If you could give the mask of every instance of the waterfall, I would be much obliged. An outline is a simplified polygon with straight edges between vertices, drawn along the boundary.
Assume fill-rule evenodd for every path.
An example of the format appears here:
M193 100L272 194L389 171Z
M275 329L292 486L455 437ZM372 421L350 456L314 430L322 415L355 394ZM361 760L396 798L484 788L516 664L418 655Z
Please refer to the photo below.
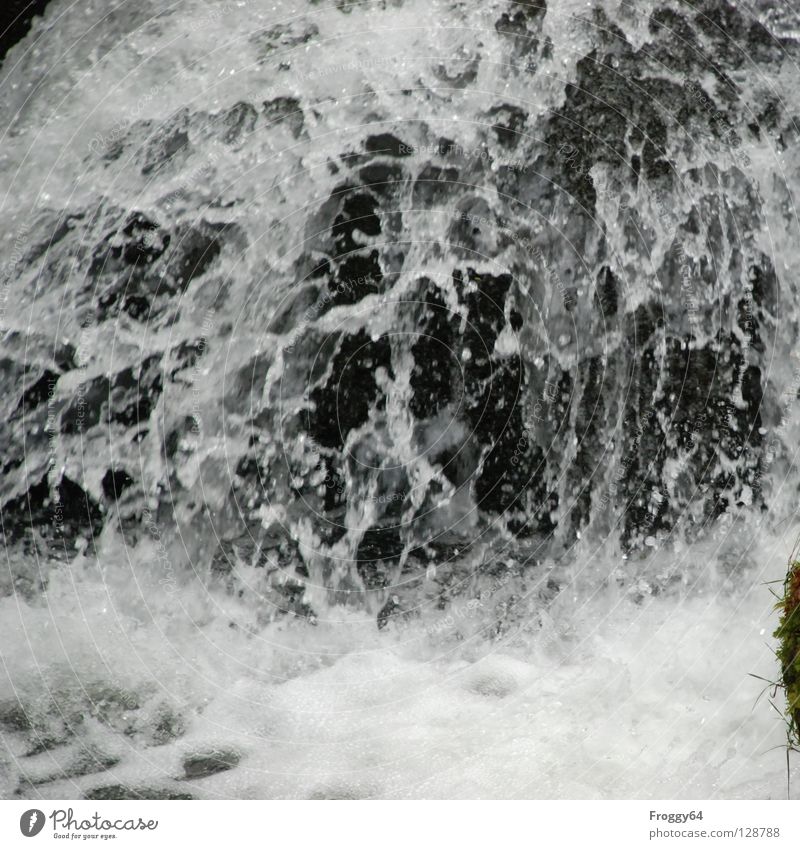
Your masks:
M311 797L528 795L765 796L782 792L782 762L760 754L782 738L769 706L747 714L760 686L747 673L776 677L769 639L777 624L766 582L781 580L794 534L800 382L797 336L797 13L744 2L544 2L197 0L110 5L54 0L0 66L0 93L6 129L0 156L4 244L0 304L4 460L0 489L6 567L0 573L0 724L10 743L0 758L0 795ZM515 740L538 767L504 766Z

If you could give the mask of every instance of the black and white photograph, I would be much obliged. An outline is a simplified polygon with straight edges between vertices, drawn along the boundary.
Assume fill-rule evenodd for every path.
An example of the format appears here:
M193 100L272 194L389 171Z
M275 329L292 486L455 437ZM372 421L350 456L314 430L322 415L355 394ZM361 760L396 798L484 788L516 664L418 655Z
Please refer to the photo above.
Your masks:
M800 0L0 0L0 840L86 838L124 827L104 810L161 820L162 837L119 834L133 845L161 845L170 811L214 812L181 802L350 800L645 802L637 808L639 844L731 828L721 845L788 845L790 801L800 798ZM685 801L774 803L712 823L709 810ZM373 840L392 822L375 820Z

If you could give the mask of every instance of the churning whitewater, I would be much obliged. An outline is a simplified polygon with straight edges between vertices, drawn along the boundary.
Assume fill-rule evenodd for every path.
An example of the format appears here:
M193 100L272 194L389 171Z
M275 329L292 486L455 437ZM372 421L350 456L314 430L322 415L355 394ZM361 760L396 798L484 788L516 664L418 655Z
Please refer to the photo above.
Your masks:
M764 3L594 0L317 2L313 0L143 0L137 3L54 0L0 66L2 267L0 301L0 504L5 560L0 573L0 795L4 798L785 798L787 785L783 707L775 652L776 597L796 535L800 385L797 212L800 15Z

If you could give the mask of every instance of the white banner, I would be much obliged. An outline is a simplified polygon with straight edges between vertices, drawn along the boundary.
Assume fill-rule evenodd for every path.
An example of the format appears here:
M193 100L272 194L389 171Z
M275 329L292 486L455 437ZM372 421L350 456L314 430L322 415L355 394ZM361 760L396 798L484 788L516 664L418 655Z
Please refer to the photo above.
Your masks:
M356 802L245 801L146 801L0 802L0 847L31 847L44 842L103 842L122 847L204 847L210 845L229 847L323 847L332 844L352 849L403 849L434 846L483 849L502 847L589 847L700 846L705 843L718 847L800 847L800 806L790 801L638 802L631 801L429 802L366 801Z

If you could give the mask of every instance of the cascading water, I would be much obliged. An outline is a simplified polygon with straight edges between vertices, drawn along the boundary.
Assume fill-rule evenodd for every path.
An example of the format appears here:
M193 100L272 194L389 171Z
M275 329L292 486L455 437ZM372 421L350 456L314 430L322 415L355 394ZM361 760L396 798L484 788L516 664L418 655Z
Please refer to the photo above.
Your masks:
M0 491L6 560L1 579L0 795L31 797L765 797L785 794L784 730L755 676L778 677L770 636L777 623L767 582L781 580L794 535L800 361L797 357L797 93L800 15L763 4L704 2L341 2L234 0L94 4L56 0L0 68L0 93L7 126L0 155L4 256L2 306L3 463Z

